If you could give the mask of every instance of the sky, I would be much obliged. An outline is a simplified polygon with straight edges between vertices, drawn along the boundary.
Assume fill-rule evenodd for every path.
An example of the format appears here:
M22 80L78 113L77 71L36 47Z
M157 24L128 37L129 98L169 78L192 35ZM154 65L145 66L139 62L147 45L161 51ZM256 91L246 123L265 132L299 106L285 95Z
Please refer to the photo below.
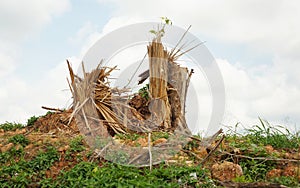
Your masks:
M69 59L75 69L89 48L99 39L111 31L130 24L151 21L159 22L161 16L166 16L172 20L174 25L184 28L192 26L190 32L203 41L216 60L223 77L226 94L226 109L223 120L220 124L226 126L232 126L239 122L242 127L248 127L259 123L258 117L268 120L271 124L288 126L292 130L300 130L300 66L299 62L300 56L300 26L299 22L300 14L300 2L296 0L285 1L277 0L225 0L189 0L181 1L167 0L163 1L157 0L148 1L132 0L31 0L24 1L11 0L0 0L0 123L8 122L20 122L25 123L28 118L34 115L42 115L47 112L40 107L68 108L72 100L66 80L68 73L66 59ZM210 108L206 101L210 101L209 96L200 101L199 110L204 113Z

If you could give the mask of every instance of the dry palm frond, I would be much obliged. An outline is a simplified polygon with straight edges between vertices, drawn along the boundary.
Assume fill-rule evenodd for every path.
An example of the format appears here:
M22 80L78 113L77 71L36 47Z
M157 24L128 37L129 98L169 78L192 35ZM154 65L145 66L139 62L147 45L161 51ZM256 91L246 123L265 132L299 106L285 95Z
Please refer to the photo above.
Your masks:
M126 108L130 109L131 107L125 104L118 103L117 101L123 98L120 96L115 99L117 97L112 97L114 92L122 93L126 92L125 90L111 89L109 86L108 78L111 72L116 69L116 66L112 68L108 67L100 67L102 60L97 68L88 73L85 69L83 62L82 64L83 78L78 77L80 76L75 75L69 62L67 61L69 70L71 83L69 82L69 86L73 96L73 111L70 120L76 116L76 120L83 124L87 128L88 132L92 133L93 131L90 121L101 120L96 124L101 124L106 127L106 130L113 130L114 133L128 133L127 127L123 125L124 119L124 114L117 113L121 110L118 108Z
M184 50L182 49L186 48L194 42L195 41L190 41L189 43L185 43L181 44L182 42L182 41L188 32L191 27L191 24L181 37L177 43L174 48L172 48L170 52L168 54L168 59L170 62L174 62L178 60L181 56L196 48L206 42L202 42L193 46L193 47L186 49L188 50ZM177 46L181 45L180 46L180 47Z

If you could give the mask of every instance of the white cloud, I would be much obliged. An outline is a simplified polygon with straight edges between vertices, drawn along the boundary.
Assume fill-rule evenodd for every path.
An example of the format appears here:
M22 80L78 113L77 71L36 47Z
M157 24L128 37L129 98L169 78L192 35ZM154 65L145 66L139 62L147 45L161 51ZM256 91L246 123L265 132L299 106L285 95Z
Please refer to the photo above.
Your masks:
M23 104L27 101L23 98L28 92L28 88L26 84L22 80L12 76L6 76L2 82L2 83L0 87L0 94L1 92L0 99L1 103L0 114L1 112L0 122L9 121L18 121L23 116L27 114L25 110L25 109L22 108Z
M101 31L97 31L98 27L95 25L94 24L91 29L90 23L85 25L80 29L79 29L78 33L82 33L82 31L86 31L87 30L92 31L93 29L93 32L88 32L90 33L83 38L86 40L84 40L80 54L81 59L85 54L94 44L97 41L102 37L112 31L124 26L131 24L137 23L143 21L143 19L138 17L133 17L122 16L118 17L112 17L105 25L102 29ZM73 38L79 38L81 37L77 36Z
M298 24L300 15L299 6L300 8L300 2L296 0L286 2L275 0L267 0L263 1L257 0L250 0L240 1L236 0L222 1L202 1L197 0L175 1L168 0L164 1L156 0L150 1L126 0L124 1L111 1L119 8L115 12L115 16L137 17L144 18L144 20L153 20L158 21L160 16L166 16L172 19L175 24L184 27L190 24L193 26L191 30L193 33L197 33L214 38L220 41L234 43L244 44L258 51L265 52L269 52L282 55L286 54L299 56L300 42L300 37L298 33L300 32L300 25Z
M300 94L300 88L294 85L288 83L288 81L284 75L276 75L270 74L276 68L271 66L267 73L265 69L257 70L256 69L255 74L250 74L251 71L236 66L229 63L228 61L220 59L217 61L223 75L226 89L227 101L227 115L231 117L225 117L224 124L233 124L237 122L240 122L249 127L259 120L256 118L260 116L274 123L283 123L285 118L289 118L291 122L295 123L300 122L299 114L300 104L298 101Z
M55 67L47 72L45 76L35 83L27 82L21 79L16 75L11 75L6 77L3 83L0 87L0 99L2 108L0 108L0 123L7 121L13 121L25 123L27 119L31 116L36 115L43 115L46 111L40 108L43 106L58 108L68 108L71 103L71 94L67 83L68 71L67 64L64 60ZM75 72L77 70L80 60L74 57L70 57L72 58L68 58L71 63Z
M33 96L34 95L40 96L39 101L40 105L48 106L50 107L67 108L71 101L71 95L67 81L67 78L69 78L69 72L66 61L62 61L55 67L47 72L47 74L40 81L36 83ZM77 71L80 61L77 57L69 57L71 58L67 58L71 64L72 67L75 72Z
M75 36L72 36L69 38L69 42L73 44L77 44L82 45L83 42L86 42L86 38L90 36L89 35L94 33L97 32L97 26L91 22L89 21L85 23L77 32Z
M53 104L53 100L58 99L58 102L61 102L59 94L48 95L51 93L51 83L60 87L59 83L64 83L62 80L47 78L47 74L43 80L42 78L40 83L27 83L17 75L15 71L21 61L21 42L34 34L38 34L41 29L52 20L52 18L61 14L70 8L70 4L69 0L49 0L41 1L31 0L27 1L5 0L0 2L0 60L0 98L1 106L0 113L1 115L0 122L9 121L19 121L23 122L32 115L41 113L40 106L36 105L41 105L40 100L51 101L49 104ZM60 74L57 70L56 73Z
M0 40L12 42L17 42L27 38L33 34L37 34L40 29L52 20L53 16L57 16L64 12L70 8L70 4L69 0L45 0L41 1L31 0L26 1L10 0L2 0L0 3L0 23L1 21L0 30Z
M1 53L0 51L0 78L2 78L11 73L15 69L15 65L13 60L12 57L6 55Z

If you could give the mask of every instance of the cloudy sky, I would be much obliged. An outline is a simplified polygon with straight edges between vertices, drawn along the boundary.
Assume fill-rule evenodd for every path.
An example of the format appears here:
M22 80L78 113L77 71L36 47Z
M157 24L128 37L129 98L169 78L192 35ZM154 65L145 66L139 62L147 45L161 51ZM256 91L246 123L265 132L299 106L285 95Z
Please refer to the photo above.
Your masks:
M0 124L6 121L25 122L31 115L41 115L45 113L40 106L67 108L71 100L66 79L68 73L65 59L69 59L75 68L85 53L97 40L110 31L129 24L150 21L160 21L158 17L165 16L170 17L174 25L185 28L192 24L191 32L203 41L217 61L224 80L226 91L226 110L222 124L229 125L239 122L246 127L258 123L259 116L275 124L286 125L293 129L300 130L300 63L300 26L299 22L300 14L300 2L296 0L285 1L275 0L249 0L203 1L199 0L171 1L111 0L29 0L25 1L15 0L0 0Z

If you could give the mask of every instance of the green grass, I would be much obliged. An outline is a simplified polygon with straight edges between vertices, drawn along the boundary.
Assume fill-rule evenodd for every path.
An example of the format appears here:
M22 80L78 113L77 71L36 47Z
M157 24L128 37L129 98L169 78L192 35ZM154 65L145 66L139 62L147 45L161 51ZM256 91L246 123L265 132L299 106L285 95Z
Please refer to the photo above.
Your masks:
M39 180L45 178L44 171L51 167L53 163L59 159L59 156L55 148L51 147L48 147L45 152L41 152L30 161L26 161L24 157L24 153L21 152L21 158L17 162L12 160L9 165L2 165L0 168L0 181L1 187L27 187ZM16 150L12 149L4 155L8 156L15 157L15 151ZM4 161L7 162L8 158Z
M273 169L282 167L279 163L274 160L262 160L265 158L278 158L280 154L279 152L294 151L296 154L299 150L300 144L300 137L299 132L291 133L288 129L283 126L275 126L264 120L259 117L260 125L256 125L251 128L246 130L243 134L238 133L235 131L229 130L225 140L228 144L230 149L237 149L242 155L251 157L255 158L260 156L260 159L249 159L245 158L239 159L239 165L242 167L244 175L235 179L234 181L239 182L269 182L267 181L281 184L287 186L291 187L295 187L300 186L300 182L294 177L287 177L283 176L269 180L266 176L267 172ZM274 147L272 148L278 152L270 152L266 151L266 147L264 147L268 145ZM238 124L234 127L237 128Z
M15 146L8 151L0 153L0 187L215 187L214 183L209 174L208 170L210 166L204 167L197 165L191 167L177 164L170 165L162 164L153 166L153 169L124 166L112 163L106 162L102 159L97 159L93 162L87 162L83 161L83 157L92 156L92 152L85 148L84 141L82 136L76 136L67 143L70 146L64 154L58 152L56 148L49 143L41 147L41 151L34 155L29 157L24 148L30 143L25 135L20 134L8 137L6 137L5 143L12 142ZM283 127L270 125L267 121L260 119L260 125L256 125L242 134L233 131L227 135L224 141L226 144L219 148L231 152L235 149L239 151L241 155L252 157L269 158L279 158L273 153L267 152L265 146L270 145L276 150L281 152L296 151L300 146L300 140L299 133L292 133ZM233 182L272 182L281 184L290 187L300 187L300 182L294 177L280 177L269 179L265 175L272 169L279 168L283 164L271 160L239 158L238 163L242 168L244 173L243 176L235 178ZM53 178L46 178L46 171L57 162L61 160L63 154L66 163L76 165L64 167L57 177ZM117 135L118 138L128 140L135 141L140 138L146 138L147 134L128 134L124 135ZM117 161L125 163L128 159L127 154L121 151L115 153L111 157ZM157 132L151 134L152 141L162 138L168 139L171 135L167 133ZM198 141L193 140L184 147L185 150L193 151L200 146ZM7 123L2 126L9 130L15 130L20 125L11 123ZM223 160L218 157L218 150L211 157L216 157L214 162ZM36 117L32 117L30 122L36 121ZM106 145L100 139L99 144ZM20 144L23 147L15 147ZM226 160L232 160L227 156ZM192 159L200 161L198 159L191 157Z
M7 122L0 124L0 129L3 129L5 131L14 131L14 130L23 128L27 126L31 126L37 121L39 117L42 117L40 116L34 116L30 117L27 121L26 125L19 123L11 122ZM52 114L53 112L48 111L44 116L49 115L47 114Z
M23 135L21 134L19 135L15 135L9 138L8 141L9 142L16 144L19 144L23 146L23 147L29 144L30 141Z
M0 166L5 165L7 163L14 163L16 158L20 158L24 157L24 149L22 147L17 149L14 147L9 150L10 151L5 152L1 152L0 155Z
M243 170L244 175L246 182L252 182L263 181L267 181L266 177L266 173L271 170L275 168L275 163L271 161L267 161L249 160L244 160L239 163L241 166Z
M0 124L0 129L3 129L5 131L13 131L17 129L23 128L24 126L23 124L19 123L6 122L2 124Z
M27 126L31 126L38 120L39 116L38 117L34 116L30 117L27 121L27 125L26 123Z
M124 140L129 140L134 141L141 137L141 135L136 133L132 133L134 134L117 134L116 137L117 138Z
M212 186L212 182L205 176L207 172L200 167L191 167L169 166L161 165L157 167L151 171L147 168L141 169L133 167L127 167L114 164L110 163L106 163L100 167L96 163L82 162L70 170L62 173L56 180L56 182L51 183L51 180L44 180L42 183L43 186L52 187L172 187L189 186L193 187L197 186L200 187L199 182L202 181L201 187L208 187ZM190 174L196 174L195 178Z
M243 134L239 134L235 131L229 130L227 135L227 139L232 147L236 147L243 151L249 151L253 154L257 156L264 156L268 154L265 151L264 146L270 145L276 149L285 149L300 148L300 137L299 133L291 133L288 129L283 126L274 126L270 124L265 120L259 118L261 125L256 125L249 129L246 129L246 132Z
M251 129L247 129L248 135L247 133L246 138L249 138L251 142L255 144L270 145L277 149L282 148L298 148L300 145L300 140L299 133L293 134L286 128L282 126L274 126L265 120L263 120L259 118L261 125L256 125L252 128Z
M283 176L275 178L274 178L270 180L271 182L276 183L277 183L291 187L300 187L300 184L298 179L293 177L290 177Z
M72 152L80 152L84 150L85 150L85 148L83 142L83 137L81 136L76 136L75 138L70 141L70 149L68 149Z
M40 116L36 117L37 116L34 116L30 117L27 121L26 125L19 123L11 122L7 122L0 124L0 129L3 129L5 131L14 131L14 130L23 128L27 126L31 126L37 121ZM50 113L53 113L51 112L47 112L46 115Z

